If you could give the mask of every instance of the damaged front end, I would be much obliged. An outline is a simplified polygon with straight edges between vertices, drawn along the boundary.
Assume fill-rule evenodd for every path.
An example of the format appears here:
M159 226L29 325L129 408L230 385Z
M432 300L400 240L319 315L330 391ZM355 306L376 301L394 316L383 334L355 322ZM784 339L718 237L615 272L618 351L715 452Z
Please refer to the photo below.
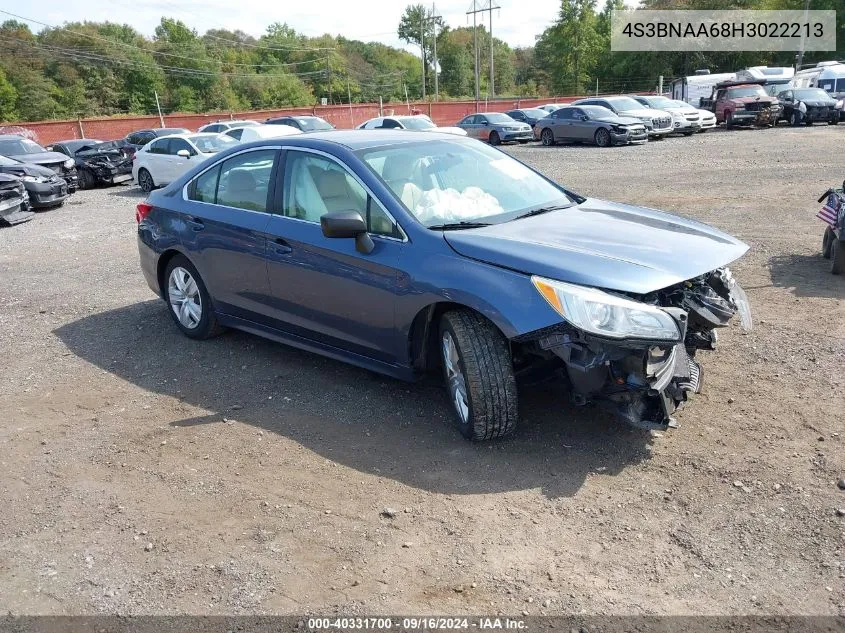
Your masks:
M724 327L738 313L744 330L753 327L747 296L725 267L661 290L635 298L538 278L532 281L554 309L566 320L560 324L519 337L513 341L532 356L563 361L574 404L582 405L592 402L610 407L624 421L636 427L647 429L661 429L678 426L671 415L694 393L701 391L703 376L702 367L695 358L698 350L715 350L718 328Z
M132 180L132 160L121 151L109 149L110 150L97 150L77 152L76 156L79 168L86 169L93 174L96 183L105 184L116 184Z

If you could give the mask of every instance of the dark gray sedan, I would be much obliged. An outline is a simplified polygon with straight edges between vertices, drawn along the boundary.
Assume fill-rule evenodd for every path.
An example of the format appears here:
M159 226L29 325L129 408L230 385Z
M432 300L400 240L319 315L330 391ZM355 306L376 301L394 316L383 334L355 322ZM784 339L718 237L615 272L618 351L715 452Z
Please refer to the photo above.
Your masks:
M456 126L466 131L468 136L488 142L493 145L497 145L503 142L517 141L521 143L526 143L534 139L533 131L530 125L515 120L505 113L488 112L469 115L460 121Z
M558 142L576 142L593 143L598 146L603 147L633 143L645 143L648 139L647 129L639 119L617 115L610 110L600 106L584 105L586 106L566 106L551 112L549 116L537 122L534 131L544 145L550 146Z

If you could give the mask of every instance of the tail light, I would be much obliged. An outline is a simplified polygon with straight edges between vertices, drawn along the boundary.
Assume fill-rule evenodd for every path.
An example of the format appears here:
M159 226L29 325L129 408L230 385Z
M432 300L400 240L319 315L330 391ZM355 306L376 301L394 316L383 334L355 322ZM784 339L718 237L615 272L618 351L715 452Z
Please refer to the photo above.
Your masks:
M153 205L146 202L142 202L137 205L136 216L136 222L139 223L143 221L153 208Z

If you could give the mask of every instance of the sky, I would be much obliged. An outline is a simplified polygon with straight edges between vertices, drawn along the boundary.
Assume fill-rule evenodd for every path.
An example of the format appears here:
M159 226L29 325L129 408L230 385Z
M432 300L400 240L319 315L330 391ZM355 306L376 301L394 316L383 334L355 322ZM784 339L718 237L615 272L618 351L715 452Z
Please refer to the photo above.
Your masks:
M263 34L267 25L279 21L310 37L326 33L368 41L376 41L414 51L396 37L396 29L404 9L413 0L384 0L365 2L346 0L320 0L313 2L298 0L250 0L241 5L230 0L41 0L34 5L13 0L0 0L0 9L56 26L66 21L110 21L130 24L146 35L151 36L162 15L182 20L200 32L213 28L240 29L254 36ZM559 0L531 0L530 4L517 0L494 0L494 5L501 8L493 11L493 34L514 46L531 46L537 36L556 18L559 10ZM471 17L466 15L474 0L441 0L435 4L437 11L452 28L472 24ZM478 6L485 6L488 0L478 0ZM488 13L479 16L488 24ZM0 20L10 17L0 13ZM32 25L33 30L40 30L40 26Z

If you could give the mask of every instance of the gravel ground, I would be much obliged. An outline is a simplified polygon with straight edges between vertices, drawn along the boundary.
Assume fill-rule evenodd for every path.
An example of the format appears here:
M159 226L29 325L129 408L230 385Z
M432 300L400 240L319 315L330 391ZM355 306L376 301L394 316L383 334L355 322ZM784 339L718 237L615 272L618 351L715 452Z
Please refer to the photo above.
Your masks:
M574 408L550 386L522 391L522 430L511 440L478 446L465 442L453 427L444 392L434 379L412 386L237 332L200 343L182 337L144 283L136 261L134 210L140 194L130 186L77 193L63 209L40 214L28 224L0 230L0 504L0 610L23 614L148 613L384 613L845 614L845 518L837 515L845 500L836 480L844 475L845 279L831 276L819 252L823 225L813 218L819 193L842 180L841 155L845 128L817 128L721 132L615 149L524 146L507 150L583 194L666 209L713 224L750 243L751 251L733 268L752 300L757 329L745 336L735 327L724 332L719 350L704 355L705 389L677 416L682 428L664 434L639 432L620 426L600 410Z

